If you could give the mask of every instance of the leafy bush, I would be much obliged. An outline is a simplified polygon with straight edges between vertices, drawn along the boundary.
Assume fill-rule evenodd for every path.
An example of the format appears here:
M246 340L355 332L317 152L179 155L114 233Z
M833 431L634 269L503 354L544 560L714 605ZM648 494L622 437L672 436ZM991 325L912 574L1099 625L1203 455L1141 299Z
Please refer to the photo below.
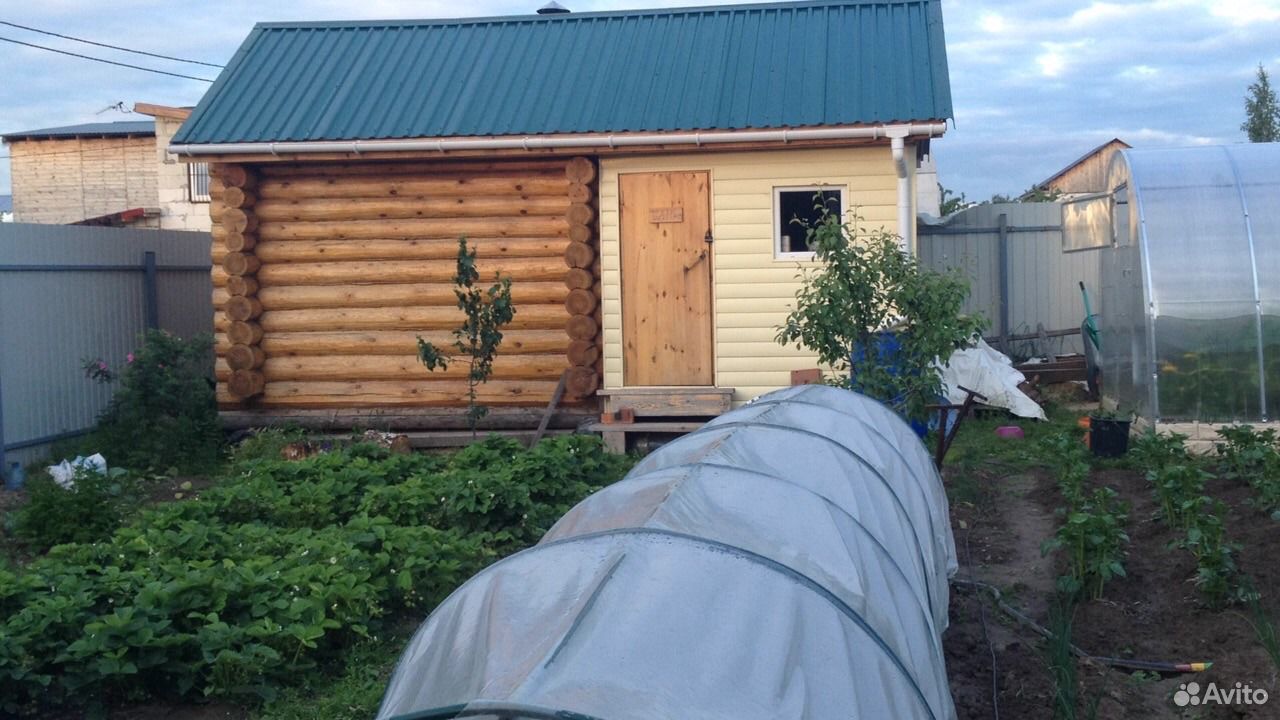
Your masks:
M822 267L803 274L803 287L796 293L796 307L775 336L780 345L795 343L817 354L820 362L840 373L842 385L885 402L912 420L927 420L927 406L941 395L941 371L935 362L946 362L954 351L970 344L986 323L981 317L961 315L961 308L970 288L959 273L942 274L921 267L913 257L900 248L900 238L882 230L867 235L858 229L856 222L844 223L818 198L816 205L824 214L818 226L808 227L806 240ZM896 350L885 352L881 333L894 325L900 326Z
M450 456L394 455L376 446L358 445L294 462L254 458L237 467L238 472L192 501L146 510L101 543L60 545L18 572L0 570L0 714L41 712L55 705L91 700L106 703L154 697L210 696L269 699L308 671L343 657L347 650L409 617L418 618L463 580L501 555L534 541L546 525L584 495L624 474L628 461L605 454L598 439L578 436L551 439L526 452L508 440L491 439Z
M59 544L95 542L109 537L134 510L142 494L140 484L134 476L119 468L112 468L106 475L79 468L73 477L74 485L69 489L64 489L43 473L32 478L28 486L28 502L15 513L15 533L42 551Z
M206 336L186 341L158 329L144 333L142 347L134 353L119 375L119 386L94 432L94 439L102 444L100 450L113 466L122 466L137 471L173 469L180 473L201 472L211 469L219 460L223 440L211 381L212 339Z

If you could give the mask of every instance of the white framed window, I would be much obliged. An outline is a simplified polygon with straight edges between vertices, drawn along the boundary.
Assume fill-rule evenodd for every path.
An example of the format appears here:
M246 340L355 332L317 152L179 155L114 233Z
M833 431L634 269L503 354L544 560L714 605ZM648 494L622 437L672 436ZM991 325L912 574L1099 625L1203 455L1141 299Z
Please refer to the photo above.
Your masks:
M189 163L187 167L188 175L188 200L193 203L206 203L210 202L209 192L210 188L209 167L208 163Z
M843 218L845 207L845 187L828 185L811 185L774 187L773 220L775 258L780 259L809 259L813 257L813 253L806 243L807 228L818 224L822 216L822 205L831 213Z

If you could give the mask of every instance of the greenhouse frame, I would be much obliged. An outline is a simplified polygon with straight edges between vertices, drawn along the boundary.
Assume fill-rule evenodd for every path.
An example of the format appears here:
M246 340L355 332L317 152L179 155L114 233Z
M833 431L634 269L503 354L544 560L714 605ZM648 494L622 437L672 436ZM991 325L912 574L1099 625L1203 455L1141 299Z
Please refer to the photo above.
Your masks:
M903 420L878 402L845 390L810 384L770 393L653 452L620 481L588 497L562 517L537 546L500 561L463 584L428 617L402 655L377 716L380 720L468 717L609 720L688 718L735 720L829 720L833 718L954 719L941 639L948 617L948 579L957 568L945 491L926 448Z
M1082 212L1075 228L1111 229L1099 254L1102 278L1100 320L1104 396L1125 411L1155 423L1206 423L1265 422L1280 413L1280 143L1121 151L1110 164L1107 193ZM1085 230L1073 234L1069 224L1064 237L1066 250L1082 249Z

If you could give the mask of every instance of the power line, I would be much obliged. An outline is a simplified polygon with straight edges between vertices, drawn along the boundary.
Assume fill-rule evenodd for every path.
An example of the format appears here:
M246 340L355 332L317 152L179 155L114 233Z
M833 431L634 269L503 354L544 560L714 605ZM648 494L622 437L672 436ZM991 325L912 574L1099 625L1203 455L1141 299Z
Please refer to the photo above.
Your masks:
M222 68L222 65L192 60L132 49L84 39L22 25L8 21L0 20L0 24L20 29L91 45L162 59L217 68Z
M198 77L119 62L80 54L25 42L0 36L0 40L11 43L93 61L157 74L212 83L212 79Z

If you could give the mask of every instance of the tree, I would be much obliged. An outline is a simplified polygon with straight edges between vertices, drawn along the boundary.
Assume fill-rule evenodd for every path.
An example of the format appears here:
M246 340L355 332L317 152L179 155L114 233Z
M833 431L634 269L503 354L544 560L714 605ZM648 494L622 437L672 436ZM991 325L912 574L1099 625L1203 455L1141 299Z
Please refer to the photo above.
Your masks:
M476 252L468 249L466 238L460 238L454 281L458 308L462 310L466 318L461 326L452 331L455 338L453 345L458 354L467 357L469 364L468 379L468 423L474 437L479 420L487 414L488 408L477 403L477 387L487 381L492 373L494 359L503 337L501 328L513 319L515 312L511 299L511 280L497 275L497 282L485 292L475 286L480 276L475 266ZM431 343L418 336L418 353L420 361L431 371L445 368L454 358L443 353Z
M963 192L958 195L938 182L938 187L941 199L940 208L940 215L945 218L956 212L963 210L972 205L967 199Z
M794 343L817 354L820 362L837 372L832 383L881 400L909 419L921 421L928 419L927 405L935 402L943 389L938 361L945 362L955 350L970 345L985 324L984 319L960 313L969 289L967 281L957 273L939 273L921 267L912 256L901 250L901 238L883 230L865 235L855 222L842 223L840 217L825 211L819 224L807 228L807 240L821 266L804 274L794 309L776 335L777 342L784 345ZM889 341L886 332L891 327L897 330Z
M1255 82L1249 85L1245 101L1246 121L1240 126L1251 142L1280 142L1280 103L1269 81L1269 77L1263 65L1259 64Z

